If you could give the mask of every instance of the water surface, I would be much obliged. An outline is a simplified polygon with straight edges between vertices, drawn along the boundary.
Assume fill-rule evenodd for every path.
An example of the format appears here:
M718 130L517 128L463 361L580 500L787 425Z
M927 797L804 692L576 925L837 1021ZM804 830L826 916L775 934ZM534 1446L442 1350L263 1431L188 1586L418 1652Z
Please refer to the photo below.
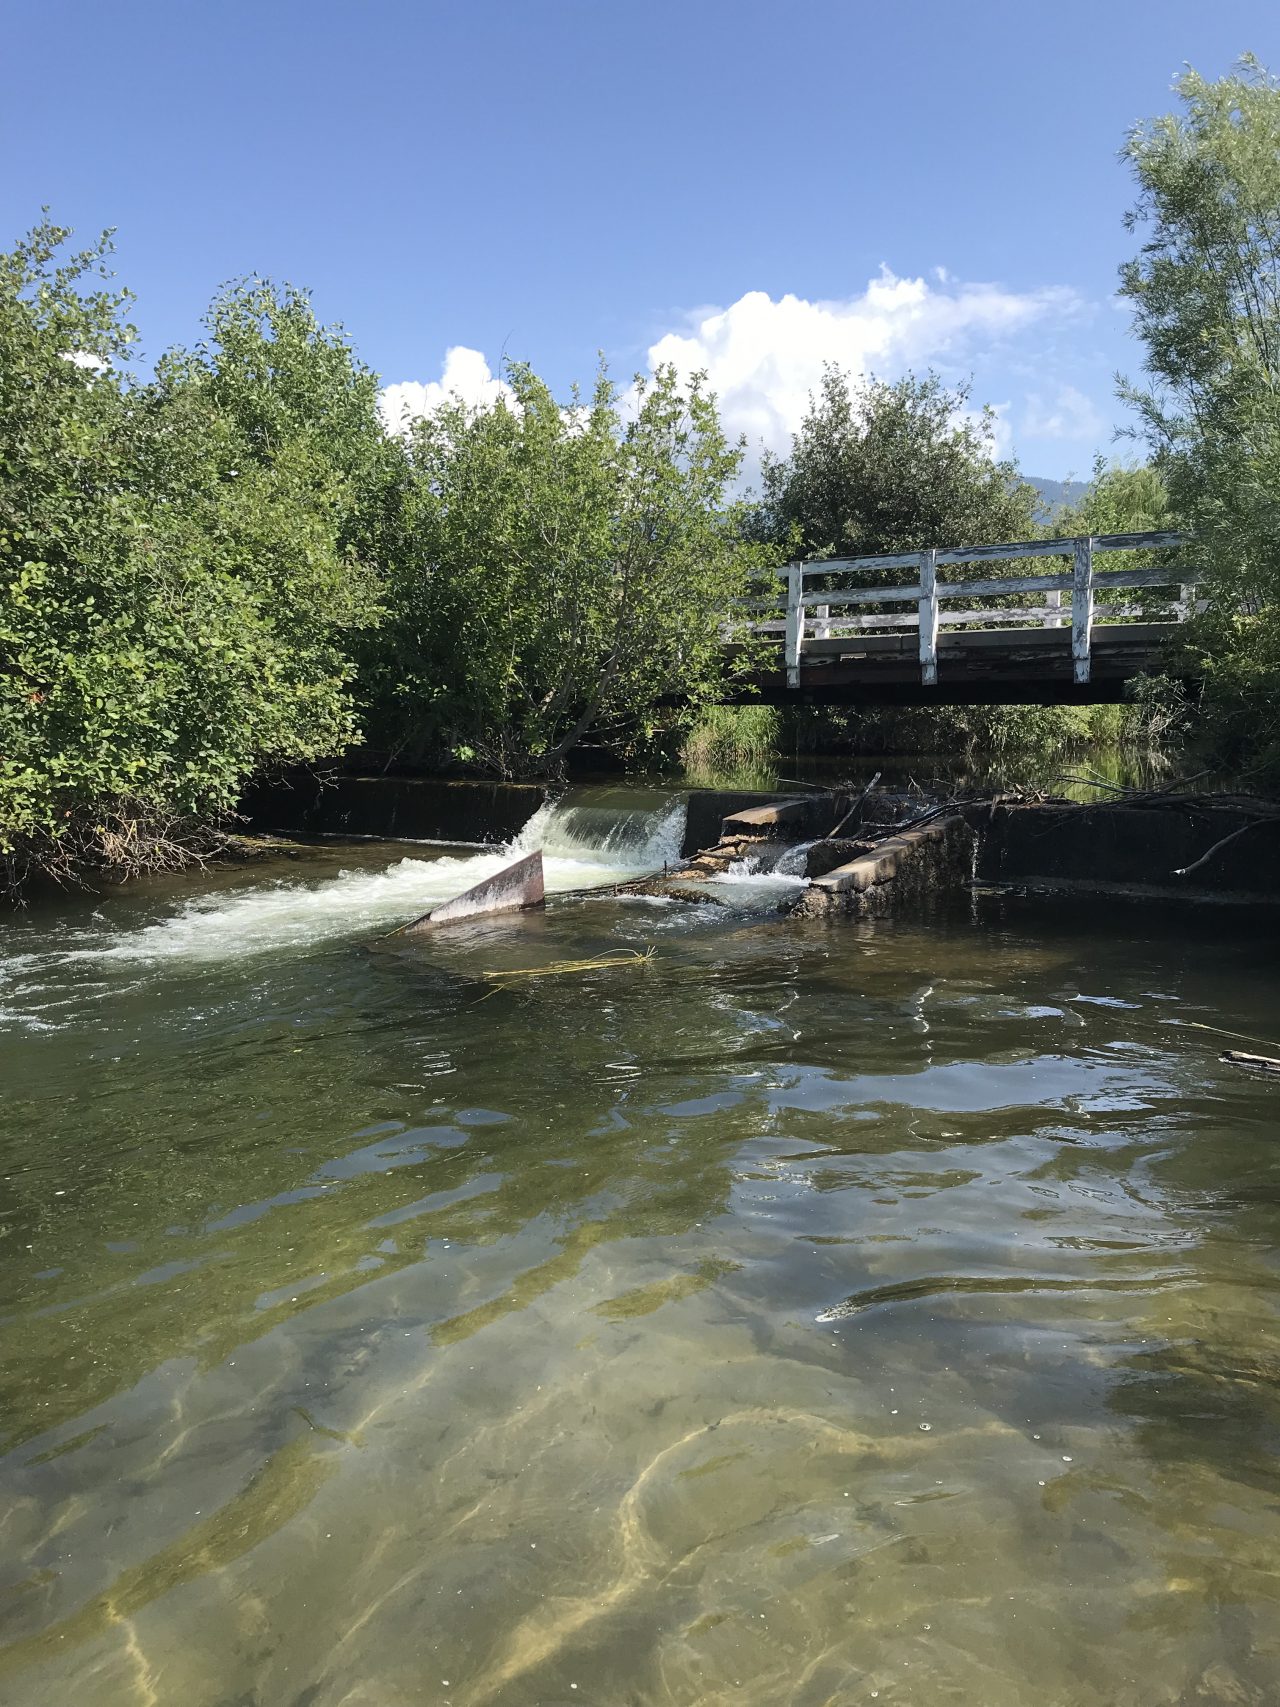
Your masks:
M1275 1702L1280 1668L1279 1161L1276 1090L1219 1063L1217 1027L1280 1040L1275 932L1231 914L1064 908L988 896L926 924L792 924L768 912L789 880L738 873L705 908L565 895L542 916L462 927L409 947L375 937L499 865L502 854L363 845L305 862L46 906L6 924L1 985L0 1699L41 1707L398 1707L402 1705L959 1703L964 1707L1103 1707ZM551 888L569 892L659 862L679 846L678 802L594 794L541 816L521 845L548 844ZM652 945L652 961L493 992L483 972Z

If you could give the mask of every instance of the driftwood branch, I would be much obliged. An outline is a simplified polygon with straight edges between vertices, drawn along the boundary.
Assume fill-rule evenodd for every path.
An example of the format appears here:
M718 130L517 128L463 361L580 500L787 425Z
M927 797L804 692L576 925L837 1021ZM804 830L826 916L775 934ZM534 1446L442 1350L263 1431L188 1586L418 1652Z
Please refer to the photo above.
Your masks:
M1174 869L1172 875L1182 877L1188 875L1204 866L1222 849L1242 837L1249 831L1256 828L1260 825L1272 821L1268 819L1256 819L1242 826L1216 842L1201 856L1187 867Z
M839 821L827 834L826 839L833 839L856 814L866 799L880 781L882 772L877 771L873 776L870 781L845 814Z

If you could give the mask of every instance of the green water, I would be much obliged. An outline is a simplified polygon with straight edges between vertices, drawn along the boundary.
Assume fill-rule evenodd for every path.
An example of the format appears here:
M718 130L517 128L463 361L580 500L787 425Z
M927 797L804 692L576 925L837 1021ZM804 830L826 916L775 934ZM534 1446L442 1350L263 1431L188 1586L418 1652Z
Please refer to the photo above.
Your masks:
M545 917L461 929L411 950L367 944L488 858L365 846L307 864L38 909L3 926L0 1301L0 1700L38 1707L406 1707L410 1704L960 1704L964 1707L1131 1707L1280 1700L1280 1102L1275 1087L1227 1067L1199 1022L1280 1040L1275 931L1225 912L1186 917L1134 906L1089 914L988 896L928 924L794 925L767 912L783 885L724 884L724 908L554 899ZM653 945L653 961L489 993L480 973ZM600 882L661 844L591 847L562 837L552 883Z

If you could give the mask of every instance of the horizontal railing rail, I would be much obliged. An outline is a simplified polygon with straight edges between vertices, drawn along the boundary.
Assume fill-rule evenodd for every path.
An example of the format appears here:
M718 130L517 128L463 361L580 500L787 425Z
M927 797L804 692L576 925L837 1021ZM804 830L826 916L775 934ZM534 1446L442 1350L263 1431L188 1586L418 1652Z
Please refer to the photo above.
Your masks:
M798 688L805 652L820 646L820 655L829 659L838 640L878 632L917 630L921 683L938 684L938 634L943 627L953 632L977 625L1011 629L1011 646L1026 625L1069 629L1074 682L1087 685L1092 671L1092 639L1095 626L1142 620L1172 626L1206 607L1194 596L1201 574L1181 564L1117 570L1095 569L1094 560L1100 553L1171 550L1188 542L1179 532L1153 531L934 549L876 556L842 557L791 563L786 570L786 597L741 601L739 625L758 637L783 639L788 685ZM1070 570L967 579L947 579L938 569L1058 557L1070 558ZM907 569L913 578L886 586L840 585L842 577ZM1164 589L1170 597L1141 604L1114 599L1119 592ZM1020 605L975 605L971 601L1011 599L1015 597L1037 601ZM1150 604L1170 606L1168 614L1153 619Z

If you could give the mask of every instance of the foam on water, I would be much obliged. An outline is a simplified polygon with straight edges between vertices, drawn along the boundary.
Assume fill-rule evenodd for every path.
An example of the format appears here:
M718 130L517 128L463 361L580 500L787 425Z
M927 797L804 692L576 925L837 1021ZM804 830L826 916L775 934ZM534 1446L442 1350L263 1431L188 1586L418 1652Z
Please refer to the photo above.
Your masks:
M45 1004L36 998L42 973L82 964L81 994L89 994L93 968L104 971L112 964L158 965L168 962L216 962L309 947L319 940L392 928L496 874L517 857L542 848L548 893L600 886L657 869L678 857L685 819L684 801L667 797L649 811L580 805L572 795L540 808L512 843L460 857L399 858L381 870L352 870L318 882L304 877L266 880L233 894L216 894L188 900L166 916L124 934L94 927L45 951L11 957L0 969L0 1018L33 1024Z

